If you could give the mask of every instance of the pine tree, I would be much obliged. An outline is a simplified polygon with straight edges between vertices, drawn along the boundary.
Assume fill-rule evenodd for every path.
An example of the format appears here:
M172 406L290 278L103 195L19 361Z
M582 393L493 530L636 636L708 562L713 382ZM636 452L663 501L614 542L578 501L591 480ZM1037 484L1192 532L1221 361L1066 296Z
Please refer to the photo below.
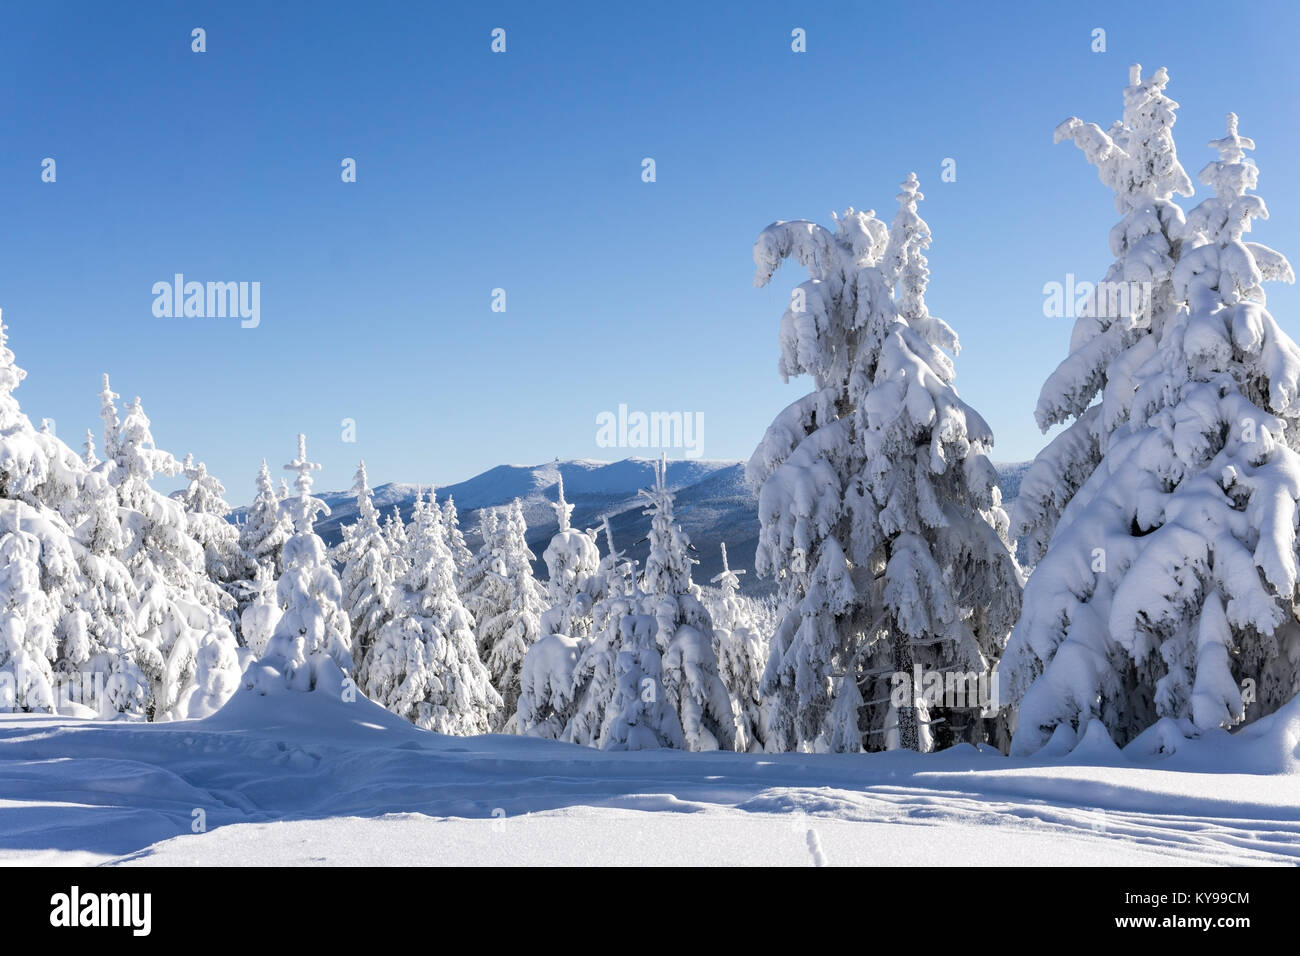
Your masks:
M719 588L719 595L709 612L713 621L719 675L736 705L742 733L740 739L746 742L750 751L757 752L764 750L766 735L765 707L761 693L761 682L768 651L767 641L759 630L748 609L739 596L739 575L747 572L730 569L725 542L721 546L723 570L710 581Z
M503 722L502 701L477 653L471 617L462 604L456 591L454 562L436 502L425 503L417 496L410 535L411 566L398 584L395 613L381 629L362 666L361 681L370 698L425 729L444 734L469 735L487 733Z
M100 463L100 460L96 454L93 432L91 429L87 429L85 435L82 460L88 468L92 469Z
M582 641L588 636L592 627L591 611L594 603L591 585L599 568L599 551L592 533L580 531L571 527L571 516L574 506L565 500L563 479L560 475L557 482L557 501L554 505L558 528L542 556L548 572L546 589L549 607L542 615L541 626L544 634L562 634Z
M271 579L277 579L282 571L281 553L284 543L292 532L292 528L281 507L281 497L276 494L266 460L262 459L256 483L257 493L249 508L240 533L239 542L248 559L264 570Z
M452 497L448 496L442 507L442 520L448 544L453 556L458 589L461 585L461 582L474 563L474 554L469 548L463 533L460 529L459 515Z
M388 577L395 585L406 576L410 569L410 542L406 527L401 517L399 508L395 506L392 514L385 519L383 531L388 557Z
M4 558L0 579L0 710L53 711L83 716L143 715L150 700L150 685L136 663L138 639L133 606L135 591L127 570L116 557L122 544L115 496L98 475L52 434L35 430L12 394L26 376L7 344L6 327L0 324L0 553Z
M590 638L580 644L574 640L575 659L571 666L558 647L544 658L539 655L536 677L531 673L526 660L525 685L543 689L552 688L549 697L538 693L534 707L538 721L564 726L560 739L586 746L599 747L603 746L605 718L617 691L616 665L623 638L622 621L635 612L635 564L616 548L607 516L603 521L607 553L601 560L593 589L595 600L592 611L593 627ZM568 688L561 693L564 684L562 669L569 670ZM541 663L552 663L550 670L540 667ZM521 715L526 709L521 701ZM526 728L521 716L521 730Z
M379 523L379 516L373 502L373 494L368 484L364 461L361 461L354 477L352 492L358 498L358 520L348 529L341 580L343 591L343 605L350 619L353 638L353 658L358 669L377 633L390 616L393 582L389 576L391 563L387 544Z
M914 675L915 669L988 675L1018 609L1020 575L1009 549L995 472L985 455L993 436L984 420L958 397L952 385L956 335L945 322L928 314L923 295L928 276L923 254L931 235L915 209L921 198L914 175L903 183L898 214L889 230L869 212L846 211L835 234L811 222L777 222L762 232L755 246L756 284L765 285L782 260L795 257L811 277L795 289L781 325L781 374L812 376L815 390L779 414L748 464L748 479L760 489L758 572L775 576L785 616L774 636L762 688L771 701L769 749L877 750L891 744L925 750L931 743L930 728L945 720L949 743L955 718L967 717L959 732L975 740L984 733L982 712L927 707L916 693L891 702L892 674Z
M543 556L549 570L548 591L552 606L541 616L542 637L527 652L521 670L517 718L519 733L551 739L564 739L576 710L579 697L583 696L592 674L588 673L579 687L577 679L579 661L596 638L593 632L599 602L606 597L608 567L602 564L593 534L574 531L569 524L573 506L565 501L561 479L555 506L559 528ZM600 656L602 673L612 675L612 655L594 655L586 660L589 666ZM614 548L607 517L604 523L612 562L620 558ZM581 742L590 743L593 732L581 731ZM620 586L626 574L618 577Z
M0 712L53 712L56 708L52 663L57 659L57 647L53 632L55 613L41 587L39 562L40 548L39 539L34 535L16 530L0 538Z
M499 561L499 545L497 541L501 526L500 517L496 508L484 508L479 511L479 545L467 570L461 577L458 589L466 608L474 618L476 633L481 620L496 613L504 603L504 574Z
M1164 328L1178 310L1171 279L1182 249L1183 212L1172 196L1191 196L1193 187L1178 159L1172 132L1178 104L1164 94L1169 78L1163 67L1142 81L1140 65L1133 65L1124 95L1123 118L1107 131L1072 117L1056 128L1055 141L1071 140L1098 169L1100 180L1115 191L1115 207L1122 217L1109 234L1114 261L1102 281L1082 302L1071 336L1070 353L1043 384L1034 417L1044 431L1065 422L1068 426L1041 451L1023 478L1013 515L1012 537L1023 541L1029 563L1036 563L1045 551L1066 504L1095 470L1117 429L1127 420L1135 388L1134 373L1152 354Z
M533 554L526 543L526 526L521 504L517 498L499 517L496 533L492 537L489 571L477 596L474 613L479 652L504 703L502 727L496 728L512 733L517 726L514 720L519 694L521 669L525 654L541 635L540 617L546 608L542 590L532 573Z
M207 577L232 592L236 583L247 580L253 573L244 550L240 546L238 529L227 519L232 509L224 499L225 489L219 480L208 473L204 462L195 463L192 456L187 456L181 469L189 483L180 498L185 508L188 527L191 535L203 550Z
M341 607L342 586L330 563L325 545L314 529L317 516L330 514L327 504L312 495L312 473L322 466L307 459L304 435L298 435L298 456L284 467L297 475L294 485L297 494L283 502L295 532L283 545L283 573L277 583L277 600L283 612L261 659L245 673L245 686L266 695L286 688L295 691L338 690L344 686L344 675L352 670L352 649L349 619Z
M206 681L212 690L230 686L237 673L234 651L237 644L231 621L236 602L207 577L203 550L192 535L184 505L154 489L149 482L157 475L174 477L182 473L182 466L171 454L156 447L149 420L138 397L130 403L119 423L112 390L105 374L101 413L107 427L118 422L117 432L105 435L106 476L123 511L124 563L131 574L137 594L135 615L141 638L135 645L138 666L153 684L149 713L153 719L174 719L203 715L201 694L194 702L201 712L189 709L195 682ZM199 674L199 649L209 639L224 643L230 653L208 658L229 665L235 673L223 676Z
M1162 719L1174 725L1155 732L1166 749L1174 735L1232 726L1248 718L1242 688L1254 686L1253 718L1272 712L1300 693L1300 628L1294 612L1298 582L1296 519L1300 502L1300 349L1267 312L1264 280L1294 281L1293 271L1281 253L1242 239L1254 219L1268 217L1263 201L1253 194L1259 171L1246 154L1255 144L1238 133L1236 115L1229 115L1227 136L1210 144L1220 155L1198 177L1215 192L1192 211L1181 228L1182 251L1171 281L1179 307L1135 368L1127 420L1110 435L1101 463L1070 501L1025 594L1025 607L1006 654L1013 704L1020 705L1012 753L1032 754L1054 737L1067 744L1103 730L1121 747Z
M698 588L692 580L691 569L696 562L690 555L690 540L675 518L673 493L668 489L666 456L657 463L655 486L641 492L651 519L649 549L642 581L644 596L640 610L655 617L655 647L662 658L658 668L667 705L676 715L670 734L681 733L681 745L690 750L749 749L739 727L737 709L719 675L713 625ZM640 623L623 622L625 631L630 629L635 640L638 671L648 678L648 649L641 647Z

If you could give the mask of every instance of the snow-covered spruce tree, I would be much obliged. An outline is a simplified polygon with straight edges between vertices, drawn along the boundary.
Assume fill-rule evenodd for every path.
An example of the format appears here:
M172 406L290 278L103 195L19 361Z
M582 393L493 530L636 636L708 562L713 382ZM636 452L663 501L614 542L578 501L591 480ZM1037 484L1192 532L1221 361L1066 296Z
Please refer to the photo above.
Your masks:
M922 671L987 677L1019 608L1020 573L1010 552L995 472L984 453L993 440L987 424L951 387L957 338L946 323L928 314L923 295L928 275L923 254L931 233L915 211L920 195L914 175L903 184L899 213L889 231L870 212L846 211L834 233L808 221L773 223L755 244L756 285L765 285L783 259L793 258L808 269L810 278L795 289L782 321L780 373L813 377L814 391L779 414L749 462L747 476L759 490L758 572L775 576L785 615L774 636L762 687L771 704L768 749L878 750L892 743L916 750L931 744L929 728L940 726L935 744L984 739L986 724L978 707L923 706L918 689L897 708L889 700L900 678Z
M108 431L105 437L105 475L116 492L121 511L124 540L123 560L131 574L138 596L134 615L142 640L137 642L138 664L153 684L153 699L148 709L153 720L206 716L215 697L232 692L238 681L237 643L232 624L235 601L207 576L203 550L192 535L184 504L155 490L149 482L157 475L178 476L183 468L172 455L156 447L149 420L138 398L129 404L119 426L114 393L104 375L101 412ZM199 654L202 648L213 642L226 646L224 651ZM213 664L220 671L203 670Z
M406 527L401 517L399 508L395 506L392 513L384 520L383 533L388 555L388 578L395 584L405 577L410 568L410 542Z
M373 502L373 494L368 484L364 461L362 460L354 477L352 492L358 499L358 520L348 529L342 556L344 562L341 577L343 604L351 623L354 664L359 668L377 633L390 616L393 582L389 576L391 563L387 544L379 523L379 516Z
M1265 309L1264 280L1295 281L1290 264L1271 248L1242 240L1253 219L1268 217L1263 201L1253 194L1258 171L1245 153L1255 145L1237 132L1237 117L1229 115L1227 136L1210 144L1220 155L1198 177L1215 192L1186 216L1182 254L1173 276L1174 294L1183 307L1166 324L1148 357L1134 369L1130 419L1112 434L1101 464L1068 504L1045 556L1032 576L1004 664L1019 712L1012 753L1032 754L1056 734L1063 747L1102 726L1116 744L1124 746L1163 717L1173 722L1156 732L1159 746L1169 747L1176 734L1235 725L1247 717L1243 686L1255 692L1251 719L1270 713L1300 693L1300 625L1297 621L1297 508L1300 498L1300 350Z
M92 469L101 462L96 453L93 430L88 428L85 434L82 459L87 468Z
M189 484L179 497L186 510L187 523L191 534L203 550L207 577L232 593L237 582L247 581L254 573L247 556L239 542L239 531L228 519L232 507L224 500L225 488L217 478L209 474L204 463L195 463L192 456L187 456L181 468Z
M534 710L543 718L564 728L560 739L587 746L602 747L604 719L616 692L616 664L623 638L620 623L635 610L634 592L636 585L635 564L616 548L608 516L603 521L607 552L600 562L592 587L595 599L592 610L593 628L588 640L581 642L572 639L573 661L561 653L561 646L546 645L554 652L530 656L525 662L523 681L527 697L528 688L536 688ZM547 687L553 691L548 698L541 695ZM569 680L566 691L564 675L567 670ZM521 699L520 712L524 714L525 706ZM521 717L521 731L527 727Z
M500 516L497 531L493 538L493 560L487 581L496 578L496 587L479 591L485 597L476 604L475 621L480 655L486 664L494 685L504 702L503 723L499 730L517 732L515 717L519 693L520 673L525 654L541 635L540 616L546 609L544 592L532 573L533 554L526 543L526 525L521 504L517 498Z
M505 601L503 575L499 560L497 539L501 529L501 517L497 508L484 508L479 511L479 545L469 566L460 578L458 589L464 604L474 618L476 633L480 618L491 616Z
M276 579L272 577L266 567L259 564L256 568L255 576L251 584L252 599L242 611L240 617L240 635L244 645L254 656L263 656L283 612L278 602L276 591Z
M1043 384L1034 414L1043 431L1066 422L1068 426L1039 453L1023 479L1012 517L1012 537L1023 541L1028 562L1036 564L1048 546L1063 509L1096 468L1116 431L1128 418L1135 389L1134 372L1151 356L1164 328L1178 310L1171 277L1181 251L1184 214L1172 197L1192 195L1192 184L1178 160L1173 135L1178 104L1164 94L1169 74L1161 67L1143 81L1139 64L1132 66L1124 98L1123 118L1106 131L1073 117L1057 126L1055 141L1072 140L1098 170L1100 180L1115 192L1114 204L1122 219L1110 230L1110 249L1115 258L1101 283L1075 304L1079 311L1072 332L1069 354Z
M277 600L283 612L261 658L245 672L244 686L263 694L289 690L342 692L345 676L353 667L350 623L342 605L342 585L330 563L324 543L314 530L317 515L330 514L327 504L312 495L312 473L322 466L307 459L304 435L298 435L298 456L283 467L297 474L294 485L297 494L283 503L295 531L283 546L283 573L277 583Z
M279 577L282 570L281 553L284 543L292 532L292 528L281 508L281 498L277 496L267 464L263 458L256 483L257 493L247 512L244 523L240 530L239 542L249 561L254 562L273 580Z
M557 591L549 591L553 603L542 617L542 638L527 651L521 671L518 719L519 733L591 745L599 728L598 702L604 700L600 689L611 685L616 651L604 628L614 596L623 597L634 571L615 547L609 519L604 519L604 533L610 554L602 560L593 537L581 535L591 542L591 553L586 555L584 546L565 537L574 533L568 522L573 506L564 500L563 487L555 507L560 528L543 555ZM574 572L573 581L582 580L581 591L571 600L559 596L559 590L568 593L568 584L560 584L556 573L561 568ZM583 633L573 637L563 630L564 622L575 623L575 615L590 622ZM580 700L589 706L576 726L571 726ZM593 556L597 562L588 575L577 570L588 564ZM563 543L554 549L556 537Z
M702 601L699 587L692 582L691 569L696 562L690 555L690 540L674 516L674 495L667 485L665 456L656 465L655 486L641 492L650 517L649 550L641 584L645 593L641 611L653 616L656 622L656 646L662 654L662 689L670 709L675 712L686 750L748 749L748 742L741 732L737 710L718 672L712 621ZM631 625L638 642L638 655L645 656L639 645L639 624Z
M593 615L598 627L590 644L584 647L574 669L572 714L564 738L608 750L663 748L706 750L746 748L732 701L718 674L711 623L690 576L689 540L673 518L673 495L667 487L663 460L656 467L655 487L642 492L651 521L650 550L642 580L626 591L626 563L613 547L601 569L607 577Z
M452 497L449 496L442 506L442 520L447 542L453 556L458 588L474 562L474 554L470 549L460 528L459 514Z
M542 615L542 630L544 634L561 634L580 640L589 636L592 626L591 613L594 599L591 586L599 569L600 557L593 532L584 532L571 527L571 517L574 506L565 500L562 475L557 481L557 501L554 505L558 528L542 556L548 572L546 588L549 607Z
M57 648L53 631L56 618L55 610L41 589L39 560L41 544L36 536L20 530L6 533L0 539L0 712L54 712L56 708L52 663L57 659Z
M6 328L0 324L0 559L0 711L51 711L81 716L142 715L149 701L149 684L135 663L134 589L128 572L115 555L121 544L115 496L75 453L46 430L36 431L12 394L25 377L7 343Z
M723 570L710 581L718 587L718 595L708 610L713 621L719 675L736 703L743 739L751 752L761 752L765 745L766 707L761 695L761 682L768 651L767 640L757 627L746 605L738 595L740 585L738 576L746 571L730 569L725 542L721 546Z
M396 587L394 615L382 626L362 665L361 682L370 698L425 729L444 734L469 735L488 733L502 722L503 703L479 657L471 619L456 591L454 561L436 501L425 502L417 495L410 535L411 566Z
M573 667L571 714L563 738L569 741L608 750L631 750L665 748L682 749L686 743L679 716L664 692L663 653L658 644L658 623L654 617L641 611L643 595L633 578L630 592L625 592L620 556L611 543L611 568L610 589L597 604L599 627Z

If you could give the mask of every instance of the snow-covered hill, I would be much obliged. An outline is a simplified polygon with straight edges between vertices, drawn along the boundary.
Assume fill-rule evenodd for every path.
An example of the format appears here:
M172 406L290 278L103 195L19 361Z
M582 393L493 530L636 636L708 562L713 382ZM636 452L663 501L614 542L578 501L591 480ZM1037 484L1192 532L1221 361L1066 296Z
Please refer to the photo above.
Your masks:
M576 528L598 528L604 516L610 516L617 546L641 562L648 552L649 519L643 516L638 491L653 484L653 460L648 458L630 458L611 463L591 460L558 461L535 466L501 465L460 483L436 489L439 501L454 497L469 544L476 548L479 511L521 499L529 529L527 541L539 558L557 527L551 504L556 498L557 477L563 475L566 497L575 507L572 520ZM758 538L757 497L744 480L744 462L724 460L678 460L668 461L668 483L677 493L676 515L691 538L700 562L694 578L705 583L721 570L720 544L726 543L732 567L750 570L741 579L743 592L754 594L767 593L773 583L752 573ZM341 538L341 526L356 521L356 500L346 491L318 493L333 513L316 527L326 542L333 545ZM428 487L407 483L389 483L375 488L375 503L386 516L396 507L408 521L417 492ZM1027 463L1005 463L996 465L1004 481L1004 501L1013 500ZM543 578L547 570L539 559L535 571ZM242 518L242 508L233 517Z

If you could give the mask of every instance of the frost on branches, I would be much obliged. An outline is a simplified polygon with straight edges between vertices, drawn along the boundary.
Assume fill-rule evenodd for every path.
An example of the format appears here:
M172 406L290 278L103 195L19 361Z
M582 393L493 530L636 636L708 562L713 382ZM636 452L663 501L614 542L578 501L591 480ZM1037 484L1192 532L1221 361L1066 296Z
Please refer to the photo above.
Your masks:
M1178 104L1164 94L1169 78L1163 67L1142 81L1139 66L1133 65L1124 95L1123 118L1107 131L1073 117L1056 128L1055 141L1072 140L1098 170L1100 179L1115 192L1114 205L1122 217L1110 232L1110 249L1116 260L1080 308L1073 330L1069 355L1048 378L1041 391L1034 418L1044 431L1062 422L1070 424L1040 452L1024 477L1014 509L1012 536L1023 541L1029 563L1036 563L1045 551L1065 505L1096 468L1116 431L1128 418L1135 389L1135 371L1150 358L1165 326L1178 311L1172 276L1182 248L1183 211L1173 200L1174 194L1192 196L1192 185L1178 160L1172 132Z
M503 722L503 704L478 653L470 615L462 604L456 590L454 557L446 539L442 518L436 502L417 498L409 538L409 567L396 587L394 614L381 628L363 663L359 683L373 700L427 730L445 734L468 735L488 733Z
M1245 153L1255 144L1238 133L1236 116L1229 115L1226 136L1211 143L1219 157L1200 172L1199 181L1214 191L1179 226L1183 249L1171 279L1177 307L1130 369L1133 385L1128 420L1111 434L1102 463L1068 503L1046 554L1028 583L1022 616L1008 648L1006 665L1019 715L1012 753L1032 754L1055 736L1066 745L1103 730L1122 747L1158 722L1164 748L1177 735L1224 728L1271 713L1300 692L1300 630L1295 613L1298 577L1296 529L1300 484L1300 350L1267 312L1264 280L1295 281L1283 255L1243 238L1253 219L1268 218L1263 201L1253 194L1259 171Z
M284 468L297 474L294 485L297 494L286 499L282 505L295 531L283 546L283 572L276 585L277 600L282 612L262 657L245 672L244 686L263 694L288 690L301 691L325 690L343 694L345 677L353 668L349 619L341 606L342 586L330 563L324 543L313 529L319 514L330 514L327 504L312 495L312 473L321 466L307 459L304 435L299 434L297 457Z
M771 701L768 749L882 750L893 741L909 749L987 738L988 723L980 706L928 703L912 693L896 708L891 701L891 674L988 675L1019 609L1020 573L1011 554L995 471L984 454L993 438L985 421L958 397L952 385L957 339L949 325L929 314L924 299L929 229L916 213L917 180L910 175L899 196L900 209L889 230L869 211L847 210L833 232L809 221L776 222L755 243L756 285L765 285L782 261L791 257L808 270L809 279L795 288L780 327L781 376L810 375L815 389L778 415L748 463L747 477L759 490L760 537L756 570L776 578L784 616L774 636L762 688Z

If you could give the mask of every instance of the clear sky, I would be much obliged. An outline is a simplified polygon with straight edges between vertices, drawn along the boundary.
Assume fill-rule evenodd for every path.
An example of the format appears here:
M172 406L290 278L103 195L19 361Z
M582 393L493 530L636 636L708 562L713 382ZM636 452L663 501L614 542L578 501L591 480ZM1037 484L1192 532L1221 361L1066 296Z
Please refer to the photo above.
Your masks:
M1170 69L1181 161L1195 178L1232 109L1259 145L1260 191L1273 215L1252 236L1300 261L1298 3L952 3L241 3L14 3L0 5L0 305L27 380L17 395L33 421L48 416L73 447L98 419L99 374L108 370L118 393L142 397L160 447L206 460L237 504L249 500L261 456L278 472L304 430L324 488L345 488L362 456L374 481L456 482L493 465L637 453L596 446L596 415L616 409L701 412L705 458L746 458L777 411L807 391L807 380L782 385L776 372L778 321L798 272L787 264L768 289L753 289L752 241L773 219L818 219L851 205L893 218L898 182L915 169L927 198L920 210L932 227L930 307L961 334L957 388L994 426L997 460L1030 458L1044 441L1031 420L1039 385L1065 352L1071 322L1042 316L1044 282L1100 278L1110 260L1111 195L1074 146L1051 144L1054 125L1073 114L1106 127L1119 116L1129 62ZM260 282L260 326L246 329L234 318L155 318L152 285L178 273L191 280ZM1300 336L1300 293L1275 286L1269 305L1287 331ZM340 181L344 157L357 160L357 183ZM807 53L791 51L793 28L806 30ZM1091 52L1093 29L1106 29L1106 53ZM490 51L495 27L506 29L506 53ZM642 158L655 159L657 182L642 182ZM191 52L194 27L206 30L206 53ZM41 182L44 158L56 160L56 182ZM494 288L506 290L506 312L491 311ZM956 182L939 181L946 158L955 160ZM354 419L356 442L344 441L342 419Z

